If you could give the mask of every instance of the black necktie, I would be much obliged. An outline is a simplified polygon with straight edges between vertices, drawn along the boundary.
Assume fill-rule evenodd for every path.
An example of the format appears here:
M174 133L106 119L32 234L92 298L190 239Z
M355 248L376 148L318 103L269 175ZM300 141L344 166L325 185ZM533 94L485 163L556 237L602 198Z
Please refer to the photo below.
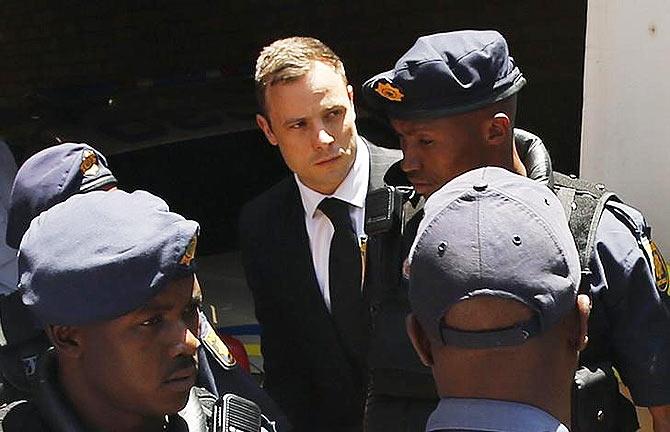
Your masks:
M349 204L336 198L324 198L318 207L330 220L334 227L334 232L330 247L329 270L329 284L331 303L331 313L337 328L349 353L360 367L364 365L367 351L368 330L367 309L363 298L361 286L361 254L357 236L353 228L349 212Z

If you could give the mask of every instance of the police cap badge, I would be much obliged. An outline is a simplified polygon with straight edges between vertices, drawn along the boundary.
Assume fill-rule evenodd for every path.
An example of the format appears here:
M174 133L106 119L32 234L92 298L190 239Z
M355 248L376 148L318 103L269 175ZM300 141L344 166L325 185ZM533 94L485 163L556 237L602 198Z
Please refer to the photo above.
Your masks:
M404 95L402 91L389 82L387 81L379 80L374 90L377 93L383 97L391 101L397 102L401 102L404 97Z
M85 176L90 175L95 175L99 170L98 161L97 156L95 152L91 150L84 150L82 157L82 161L80 165L80 169L81 173Z
M191 239L188 245L184 254L181 258L179 263L186 266L189 266L194 258L195 258L195 254L197 245L197 232Z

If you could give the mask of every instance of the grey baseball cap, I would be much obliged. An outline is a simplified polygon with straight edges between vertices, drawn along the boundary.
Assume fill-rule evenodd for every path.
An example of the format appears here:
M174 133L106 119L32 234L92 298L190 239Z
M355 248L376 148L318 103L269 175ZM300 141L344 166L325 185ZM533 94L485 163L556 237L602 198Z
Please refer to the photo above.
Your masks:
M432 195L426 202L426 215L420 226L412 251L409 284L409 297L412 310L424 330L433 339L451 345L469 348L490 348L518 345L550 328L576 307L576 298L580 280L580 266L578 253L560 202L547 186L500 168L486 167L470 171L454 179ZM533 318L510 327L483 331L465 331L446 326L443 317L455 303L479 296L488 296L519 301L534 312Z

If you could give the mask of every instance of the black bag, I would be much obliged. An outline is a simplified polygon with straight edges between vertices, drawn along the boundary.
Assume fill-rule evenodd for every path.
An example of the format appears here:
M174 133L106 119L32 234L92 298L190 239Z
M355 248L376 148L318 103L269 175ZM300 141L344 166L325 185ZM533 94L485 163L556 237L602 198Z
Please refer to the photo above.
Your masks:
M576 371L572 393L572 432L607 432L612 431L623 432L636 431L639 427L634 409L631 404L618 390L618 381L610 364L582 366Z

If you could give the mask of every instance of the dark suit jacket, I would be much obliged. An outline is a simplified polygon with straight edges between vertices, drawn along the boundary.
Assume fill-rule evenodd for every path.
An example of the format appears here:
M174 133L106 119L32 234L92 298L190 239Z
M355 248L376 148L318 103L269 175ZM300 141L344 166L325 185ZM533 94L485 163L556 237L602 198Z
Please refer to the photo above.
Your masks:
M256 316L263 329L261 335L265 374L265 387L282 408L297 431L340 430L355 430L360 427L365 397L366 377L364 372L354 370L347 359L337 331L326 307L315 276L304 218L304 210L296 182L292 174L243 207L240 219L240 237L243 261L248 284L254 297ZM400 151L385 149L368 143L371 163L369 190L382 186L384 173L391 164L401 158Z

